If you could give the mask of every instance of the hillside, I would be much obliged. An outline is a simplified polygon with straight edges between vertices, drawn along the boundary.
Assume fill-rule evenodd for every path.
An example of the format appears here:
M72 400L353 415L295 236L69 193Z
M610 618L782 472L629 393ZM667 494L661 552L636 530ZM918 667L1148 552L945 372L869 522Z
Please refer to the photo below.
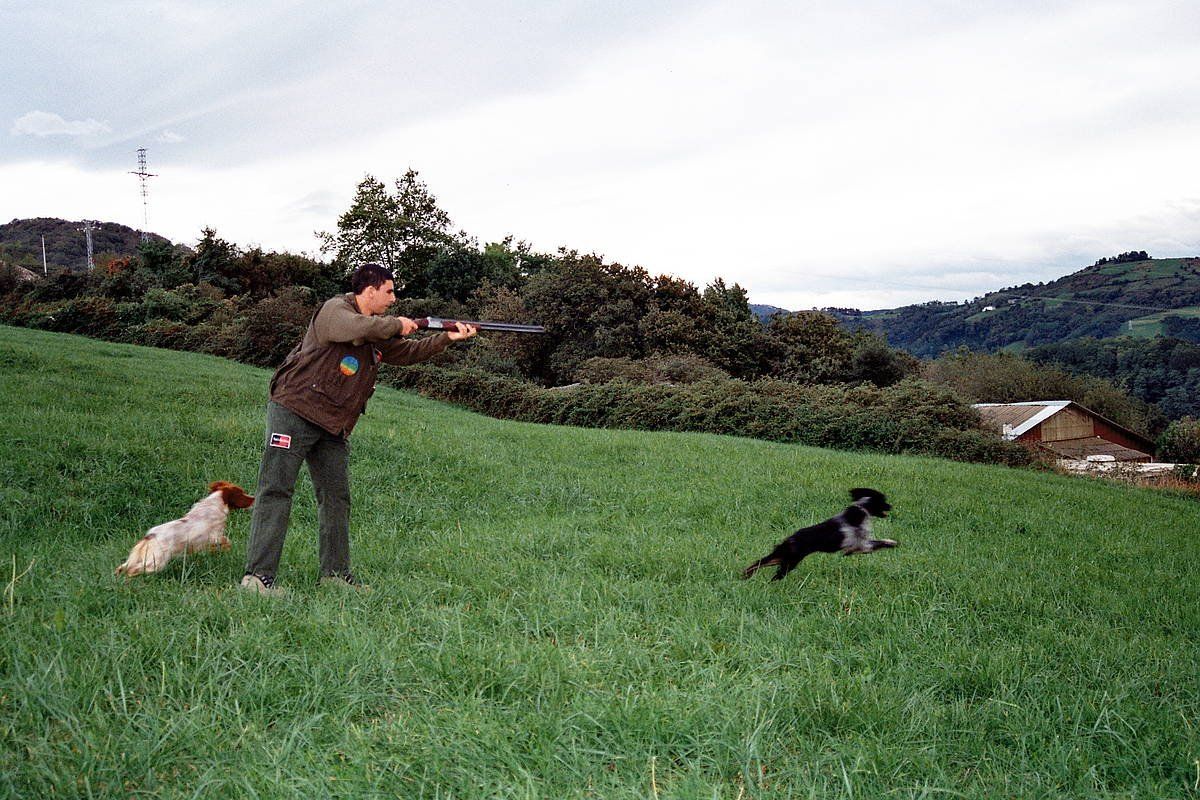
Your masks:
M1105 379L1135 397L1157 406L1168 419L1176 420L1185 417L1200 418L1200 345L1170 337L1143 338L1126 336L1112 339L1076 339L1036 347L1024 352L1024 356L1035 363L1051 365L1077 375L1089 375Z
M249 522L244 512L230 518L233 551L178 560L159 575L125 582L111 572L145 528L181 514L214 478L254 487L268 371L205 356L0 326L0 535L6 575L0 610L0 797L421 797L604 798L1191 797L1200 737L1195 631L1200 630L1200 560L1163 555L1191 552L1200 516L1195 500L1056 475L911 457L863 455L709 435L589 430L498 421L381 387L353 438L354 560L373 594L327 591L315 585L316 514L307 477L299 485L280 577L290 596L277 603L237 592ZM897 551L853 558L813 556L783 583L735 580L735 572L795 527L825 518L860 484L883 489L896 509L875 531L902 543Z
M750 303L749 307L751 311L759 320L764 322L773 315L782 313L783 314L792 313L787 310L776 306L764 304L758 304Z
M1200 257L1109 263L1088 267L1046 284L1026 284L997 291L963 304L935 302L841 316L847 324L884 334L890 344L924 358L963 346L976 350L1021 349L1085 337L1106 338L1123 333L1142 336L1160 333L1200 342Z
M39 275L43 275L42 237L45 237L46 259L50 274L63 271L77 272L84 271L87 265L86 235L81 229L84 222L49 218L14 219L0 226L0 262L27 268ZM126 226L110 222L97 223L93 231L93 252L98 261L104 256L130 256L136 254L140 240L139 232ZM167 239L152 233L152 238L170 244Z

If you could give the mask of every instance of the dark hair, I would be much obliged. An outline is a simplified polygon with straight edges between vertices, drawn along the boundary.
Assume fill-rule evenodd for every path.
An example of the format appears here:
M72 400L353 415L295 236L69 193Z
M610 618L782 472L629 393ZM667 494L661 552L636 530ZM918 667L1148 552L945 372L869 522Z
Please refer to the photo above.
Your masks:
M387 281L394 281L394 277L391 271L376 263L365 263L356 268L350 278L351 289L354 294L359 294L369 287L377 288Z

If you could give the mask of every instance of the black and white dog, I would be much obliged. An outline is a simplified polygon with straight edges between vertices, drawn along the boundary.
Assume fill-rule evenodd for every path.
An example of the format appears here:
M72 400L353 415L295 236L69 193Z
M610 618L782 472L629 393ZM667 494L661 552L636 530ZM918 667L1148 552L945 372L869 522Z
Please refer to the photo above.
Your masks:
M806 556L814 552L841 552L846 556L858 553L869 553L879 549L896 547L898 542L886 539L873 539L870 535L870 516L884 518L892 507L881 492L867 488L850 489L853 503L840 514L826 521L800 529L776 546L770 554L748 566L742 573L742 579L751 577L760 568L770 566L779 567L771 580L781 580Z

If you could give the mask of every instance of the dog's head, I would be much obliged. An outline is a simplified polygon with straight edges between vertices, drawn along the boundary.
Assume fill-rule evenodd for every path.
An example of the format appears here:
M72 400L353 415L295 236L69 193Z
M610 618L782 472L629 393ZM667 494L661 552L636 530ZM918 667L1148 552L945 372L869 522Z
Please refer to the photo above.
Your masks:
M855 504L862 508L870 515L882 518L887 516L887 512L892 508L883 493L869 488L855 488L850 490L850 494Z
M223 481L212 482L209 488L210 493L215 492L220 492L225 505L230 508L249 508L253 503L255 498L245 493L242 488L234 484Z

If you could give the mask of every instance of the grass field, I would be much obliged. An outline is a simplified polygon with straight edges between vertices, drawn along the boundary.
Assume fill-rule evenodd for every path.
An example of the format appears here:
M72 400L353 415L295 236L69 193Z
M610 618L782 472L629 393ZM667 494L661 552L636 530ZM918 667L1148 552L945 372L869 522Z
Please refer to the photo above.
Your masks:
M280 576L290 595L277 601L238 592L249 515L231 517L232 552L177 561L158 575L126 581L111 574L146 527L180 515L215 478L255 486L268 373L219 359L0 327L0 797L806 798L1200 798L1200 502L1082 479L925 459L843 453L714 436L586 430L500 422L380 387L353 440L355 570L376 588L365 595L316 586L315 512L307 479L301 484ZM868 557L813 556L784 582L737 581L734 573L788 532L837 511L857 484L884 489L898 512L875 529L903 547Z
M1193 306L1191 307L1183 307L1169 311L1155 313L1130 320L1122 329L1122 334L1140 338L1152 338L1165 335L1163 323L1163 318L1169 316L1176 316L1186 318L1200 317L1200 307Z
M1151 280L1161 278L1175 279L1191 277L1194 273L1196 258L1160 258L1143 261L1127 262L1112 262L1094 269L1102 274L1127 277L1132 280Z

